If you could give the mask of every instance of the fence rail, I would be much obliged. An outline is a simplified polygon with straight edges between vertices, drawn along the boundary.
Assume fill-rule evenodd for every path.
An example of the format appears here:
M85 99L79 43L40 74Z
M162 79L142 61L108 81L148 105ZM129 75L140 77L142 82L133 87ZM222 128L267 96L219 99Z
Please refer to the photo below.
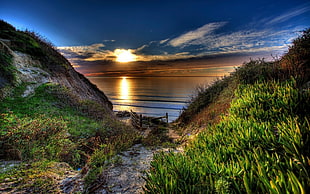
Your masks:
M161 119L162 122L165 118L167 125L169 121L168 118L168 113L165 114L165 116L151 118L149 119L143 120L143 118L142 114L138 114L134 112L131 109L130 113L130 117L132 126L137 129L141 129L146 128L152 123L154 123L158 120ZM143 122L144 121L146 122Z

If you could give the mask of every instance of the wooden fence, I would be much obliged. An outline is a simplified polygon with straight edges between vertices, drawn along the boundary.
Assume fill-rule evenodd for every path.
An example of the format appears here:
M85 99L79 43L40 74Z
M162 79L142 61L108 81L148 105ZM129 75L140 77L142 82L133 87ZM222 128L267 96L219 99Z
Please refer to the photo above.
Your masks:
M141 129L142 127L143 122L142 121L142 114L139 115L131 110L130 113L131 123L134 128Z
M140 115L136 113L131 110L130 113L130 117L132 126L136 128L136 129L140 129L147 128L151 123L155 123L155 121L161 119L163 122L163 118L164 120L165 118L167 125L169 121L168 118L168 113L165 114L165 116L158 117L154 117L148 118L145 120L143 120L143 117L141 113Z

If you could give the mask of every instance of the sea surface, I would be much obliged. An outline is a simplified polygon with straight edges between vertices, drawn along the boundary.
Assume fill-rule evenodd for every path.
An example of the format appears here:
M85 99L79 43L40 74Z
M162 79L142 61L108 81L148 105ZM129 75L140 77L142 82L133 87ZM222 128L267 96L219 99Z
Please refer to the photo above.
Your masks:
M87 77L90 81L103 91L113 104L113 110L115 111L130 110L146 116L158 117L163 116L168 112L169 122L173 121L178 118L183 108L186 107L188 102L193 95L197 86L209 85L217 77Z

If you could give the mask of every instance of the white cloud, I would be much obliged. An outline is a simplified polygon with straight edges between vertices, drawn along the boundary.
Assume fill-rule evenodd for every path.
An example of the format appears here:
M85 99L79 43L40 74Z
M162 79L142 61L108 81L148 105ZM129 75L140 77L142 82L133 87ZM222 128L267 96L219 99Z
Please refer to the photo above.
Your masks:
M59 49L63 49L73 51L79 51L92 50L96 50L102 47L105 47L105 45L101 43L96 43L96 44L80 46L68 46L56 47Z
M287 44L289 39L296 36L296 34L292 34L289 30L276 31L265 29L267 30L253 31L240 31L216 37L206 40L206 44L204 45L209 51L213 51L219 53L239 53L244 52L242 53L255 52L270 52L274 51L277 52L286 50L288 45Z
M109 60L114 57L113 53L112 51L103 49L104 46L105 48L105 45L101 43L97 43L95 44L83 46L75 46L63 47L59 47L57 48L65 57L70 58L71 61L77 60L77 61L81 60L88 61L105 60Z
M136 51L139 51L144 49L148 47L150 45L142 45L142 46L136 49Z
M191 53L187 52L180 52L182 53L178 53L174 54L177 56L181 56L184 55L182 56L187 55L187 56Z
M169 41L169 44L175 47L181 46L185 46L187 44L191 43L192 41L196 41L200 39L202 39L207 35L211 34L212 33L216 30L225 25L228 22L219 22L215 23L210 23L203 26L195 30L191 31L188 32L180 36Z
M288 20L294 17L302 14L306 12L310 11L310 6L306 6L306 7L299 8L285 13L277 17L276 17L265 24L270 25L283 22Z
M116 40L103 40L103 42L116 42Z
M169 38L167 39L162 40L158 43L162 44L167 43L165 42L169 41Z
M286 49L292 38L296 38L297 34L292 32L292 29L282 30L278 31L272 28L265 28L260 30L254 29L249 29L236 31L228 33L215 33L214 31L219 28L226 24L226 22L221 22L217 23L213 23L207 24L197 29L186 33L168 42L170 45L179 48L183 52L193 51L193 47L188 46L194 46L196 53L199 51L199 55L205 55L221 53L255 52L259 52L264 51L269 52L273 49L277 51ZM306 10L300 10L293 13L292 15L302 12Z

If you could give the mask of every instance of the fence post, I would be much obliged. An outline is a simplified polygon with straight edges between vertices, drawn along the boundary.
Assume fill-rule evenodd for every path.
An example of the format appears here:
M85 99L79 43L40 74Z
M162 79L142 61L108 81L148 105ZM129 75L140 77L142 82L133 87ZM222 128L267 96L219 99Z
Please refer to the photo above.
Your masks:
M168 113L166 111L166 115L167 123L168 125Z

